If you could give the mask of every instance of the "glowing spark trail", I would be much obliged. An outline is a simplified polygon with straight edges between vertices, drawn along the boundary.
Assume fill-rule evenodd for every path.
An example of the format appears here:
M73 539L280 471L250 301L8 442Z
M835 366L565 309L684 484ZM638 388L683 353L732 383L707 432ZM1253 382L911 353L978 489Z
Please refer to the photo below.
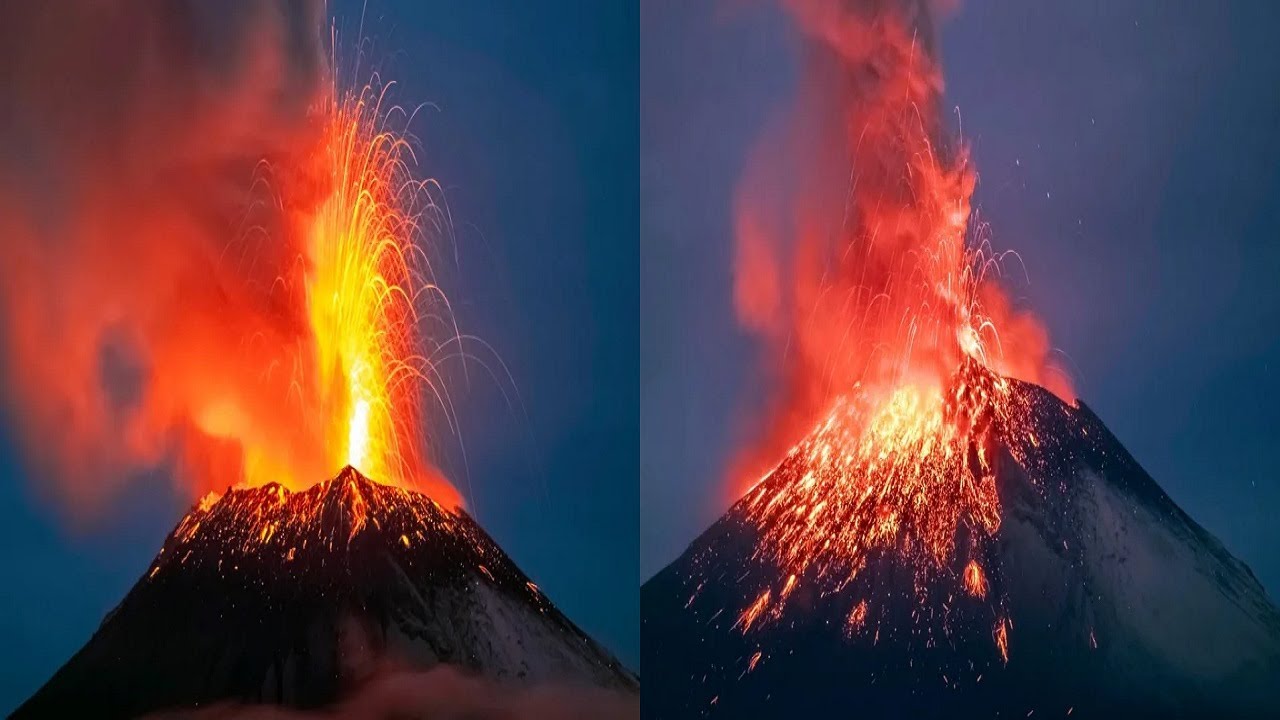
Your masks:
M244 452L244 486L258 486L273 482L298 491L348 464L383 483L426 491L448 508L462 502L456 491L433 470L423 452L427 432L420 409L426 396L438 401L449 411L448 396L431 357L424 353L423 321L431 319L457 339L457 328L439 313L421 314L432 302L448 310L448 301L433 280L421 245L423 212L436 212L426 181L414 180L409 166L414 157L407 138L385 126L391 111L383 107L387 90L366 86L358 93L342 95L336 86L320 112L323 125L320 142L303 175L324 193L323 201L297 219L306 240L304 257L298 258L299 275L280 280L302 284L313 354L309 362L294 364L290 397L280 401L298 404L305 443L278 443L243 426L233 406L222 405L223 411L201 415L201 427L210 434L238 439ZM285 196L299 189L287 183L279 191Z
M739 191L735 298L742 323L774 344L785 381L751 464L775 468L742 495L741 506L757 538L752 561L777 569L779 582L770 589L746 588L737 628L760 633L782 614L797 583L824 599L840 598L847 610L846 635L879 621L888 599L873 593L874 582L858 584L862 574L904 567L914 580L912 623L946 626L954 597L989 605L989 617L1004 614L996 568L985 565L985 550L1002 523L996 484L996 437L1037 438L1009 377L1044 384L1066 399L1072 392L1048 361L1047 336L1035 316L1014 310L999 282L1000 261L971 219L975 175L965 144L952 140L939 113L942 83L928 30L927 7L921 2L784 1L806 39L811 82L804 82L795 119L800 155L798 187L778 188L776 167L797 163L792 146L761 148ZM992 638L1007 661L1008 631L1002 620ZM783 217L767 214L782 200Z

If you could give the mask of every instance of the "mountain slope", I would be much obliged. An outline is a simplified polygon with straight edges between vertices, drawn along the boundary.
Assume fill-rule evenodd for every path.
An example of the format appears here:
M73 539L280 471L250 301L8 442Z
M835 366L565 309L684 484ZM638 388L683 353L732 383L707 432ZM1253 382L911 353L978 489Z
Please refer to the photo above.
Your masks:
M1085 717L1280 717L1280 613L1247 567L1175 505L1087 407L1067 405L1039 387L1007 380L1009 418L993 420L966 448L974 477L990 477L999 514L988 522L965 514L954 526L954 551L922 573L905 550L926 527L928 503L905 508L903 516L866 516L865 506L839 507L833 527L890 525L895 540L863 549L852 567L835 569L844 535L822 535L815 551L822 561L799 565L786 562L793 547L804 544L819 506L763 513L770 497L795 503L805 489L823 505L837 494L804 458L821 435L810 438L642 589L642 647L647 679L643 713L648 718L801 716L847 710L859 717ZM789 541L779 552L768 543L778 536Z
M638 680L559 612L468 515L446 511L424 495L374 483L348 467L336 478L295 494L275 485L229 492L219 499L204 501L179 522L148 571L83 648L15 713L14 717L131 717L158 709L206 705L216 701L271 702L306 707L326 705L360 683L387 657L416 668L443 663L512 685L555 684L596 686L638 693Z

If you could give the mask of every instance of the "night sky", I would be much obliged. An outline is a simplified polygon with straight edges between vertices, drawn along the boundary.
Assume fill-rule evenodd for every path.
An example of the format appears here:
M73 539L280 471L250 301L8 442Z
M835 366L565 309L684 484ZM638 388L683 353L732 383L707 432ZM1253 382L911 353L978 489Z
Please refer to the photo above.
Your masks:
M1080 394L1173 499L1250 566L1274 599L1280 595L1280 402L1280 134L1280 54L1274 51L1280 4L1262 3L1008 1L965 3L941 30L948 105L956 106L980 176L975 205L997 248L1017 250L1031 283L1019 279L1012 294L1044 319ZM729 506L723 472L761 403L760 347L736 326L732 303L732 194L753 140L793 94L798 46L787 20L771 3L651 0L642 7L641 221L642 225L642 576L655 574Z
M431 103L411 128L422 142L421 171L443 182L456 226L458 262L441 277L463 330L487 340L510 369L522 403L509 408L498 384L476 369L469 388L457 388L468 479L455 440L439 439L448 456L445 464L481 524L569 617L634 668L638 663L638 472L639 276L637 9L590 0L538 3L369 0L364 32L373 40L371 55L399 85L395 98L403 104ZM23 477L11 433L0 438L0 544L6 591L0 594L0 713L6 713L28 696L86 641L106 613L139 577L187 506L161 477L135 485L110 515L88 527L70 529L60 513L31 490L35 480ZM329 2L345 40L353 42L364 0Z

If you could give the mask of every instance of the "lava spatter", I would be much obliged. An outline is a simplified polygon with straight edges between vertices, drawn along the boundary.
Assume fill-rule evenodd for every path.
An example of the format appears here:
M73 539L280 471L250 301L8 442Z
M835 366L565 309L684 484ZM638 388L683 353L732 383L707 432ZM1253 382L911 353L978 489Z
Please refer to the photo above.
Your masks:
M217 565L239 568L247 558L292 561L309 547L321 546L327 554L353 544L366 529L376 530L379 537L391 537L407 547L438 533L466 540L474 527L462 522L457 509L447 509L425 494L373 482L349 465L333 478L296 492L276 483L233 490L215 500L206 498L183 517L159 554L151 573L159 572L169 563L208 562L216 558Z
M840 400L808 437L792 449L777 469L741 500L745 518L758 530L754 559L780 567L781 591L757 596L741 613L742 630L760 626L759 618L778 617L798 582L810 584L819 596L839 596L876 557L888 555L911 570L921 591L933 581L947 581L1000 610L999 594L989 596L983 549L999 528L1002 514L993 471L993 433L1008 435L1023 419L1008 382L970 361L946 389L907 384L884 394L860 388ZM957 571L954 561L958 536L964 538L966 558ZM864 621L868 610L865 598L856 602Z
M819 714L833 707L856 707L865 718L1057 715L1073 707L1075 716L1270 716L1280 709L1280 612L1249 570L1177 507L1084 403L1066 404L1045 389L976 369L955 379L970 389L929 395L908 390L876 400L869 392L843 401L782 462L642 589L643 661L658 668L647 675L645 713L652 717L762 718ZM887 435L860 428L873 419ZM1219 675L1205 681L1210 658Z

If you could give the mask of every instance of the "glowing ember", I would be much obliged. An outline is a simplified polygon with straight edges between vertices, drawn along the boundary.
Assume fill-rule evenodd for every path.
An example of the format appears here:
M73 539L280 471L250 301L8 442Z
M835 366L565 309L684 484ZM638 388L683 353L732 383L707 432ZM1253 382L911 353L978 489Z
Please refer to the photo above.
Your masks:
M862 600L853 608L848 617L846 623L846 635L852 635L859 631L865 625L868 608L866 600Z
M367 91L329 109L330 119L320 163L330 175L333 190L312 220L307 296L318 355L319 387L332 393L322 401L330 406L328 439L333 467L349 464L382 481L403 486L414 486L425 466L419 455L423 428L417 413L420 393L432 386L431 364L420 355L417 333L421 300L438 290L421 276L414 204L421 196L422 184L413 179L404 164L411 151L404 138L380 127L382 98Z
M1000 620L995 627L993 635L998 649L1003 661L1007 664L1009 659L1008 640L1008 628L1009 624L1007 620Z
M298 258L298 273L280 279L302 283L309 324L310 357L287 368L264 368L264 372L292 372L288 395L278 401L297 410L295 421L302 436L260 431L236 406L233 398L221 398L196 419L205 433L238 441L243 452L244 484L252 487L274 482L296 491L348 464L384 483L426 490L448 507L462 503L458 493L432 470L422 452L426 433L419 410L425 394L443 400L445 396L431 359L423 354L420 310L432 297L447 308L447 302L430 277L430 268L420 247L419 212L432 207L425 183L413 179L406 162L413 158L407 139L385 127L384 95L367 86L359 93L328 102L322 109L323 134L304 176L324 193L324 199L297 219L306 239L305 256ZM286 181L282 194L296 190ZM444 323L455 337L457 328Z
M148 573L148 579L164 578L165 567L201 563L214 567L219 574L228 577L245 572L248 566L265 561L272 568L280 561L293 564L301 553L312 562L324 562L323 558L364 541L386 546L388 550L409 549L424 543L457 543L479 557L492 553L482 531L463 513L455 513L424 494L375 482L348 466L336 476L296 493L278 484L234 490L211 502L198 504L178 524ZM530 582L527 586L534 599L542 603L542 596ZM487 568L479 568L487 577L494 578Z
M739 619L738 623L742 628L744 632L750 629L751 625L756 621L764 610L768 607L771 595L770 591L766 590L757 599L753 604L743 611Z
M324 3L268 3L236 9L243 17L206 39L217 46L192 53L193 23L130 3L108 3L94 13L32 12L12 16L14 37L39 37L46 25L66 30L66 52L50 52L47 42L16 43L11 66L24 68L10 104L28 127L39 128L41 152L10 154L0 166L0 230L9 257L0 287L0 333L7 359L0 373L6 410L22 416L21 439L39 478L51 480L58 499L77 515L104 511L134 476L169 475L194 499L239 484L256 487L275 482L296 492L350 464L384 483L424 490L450 508L461 499L433 468L426 448L457 428L441 365L469 355L429 261L452 226L436 183L416 177L412 140L407 133L413 113L394 106L382 81L363 87L349 81L363 71L340 63L336 39L323 37ZM112 72L105 72L97 48L115 43L129 26L151 29L114 47Z
M1036 317L1014 310L998 282L999 258L971 229L971 196L977 179L964 146L951 140L940 116L941 76L929 38L920 36L915 25L926 12L912 3L859 4L790 0L784 3L809 42L810 82L804 83L795 119L796 143L760 147L739 192L735 299L741 320L776 349L784 383L761 439L748 450L736 477L760 477L759 466L777 468L745 493L741 502L758 538L753 558L790 579L772 590L749 589L738 625L745 632L780 616L795 581L816 584L821 597L837 597L879 559L911 571L920 608L913 620L945 613L956 590L1001 614L1003 601L979 559L1002 521L994 468L997 436L1038 442L1006 376L1041 383L1066 399L1072 391L1048 360L1047 336ZM851 635L880 610L882 597L851 601L846 630ZM779 187L777 168L797 166L797 187ZM994 636L1007 661L1007 623L1001 620ZM944 584L927 612L929 589Z
M980 553L985 542L999 529L1001 516L992 459L988 456L992 435L1022 423L1025 413L1007 381L970 361L952 379L947 390L915 384L900 386L885 396L862 388L840 400L807 438L793 448L777 471L745 496L740 507L759 534L752 558L781 569L785 578L774 591L765 590L741 614L738 625L744 632L778 616L801 578L818 584L827 596L849 587L875 558L890 557L894 563L914 569L919 587L956 572L967 595L987 599L989 587L985 569L973 559L960 570L951 570L957 537L965 537L971 552ZM850 635L866 623L870 607L864 598L851 609L846 630Z

